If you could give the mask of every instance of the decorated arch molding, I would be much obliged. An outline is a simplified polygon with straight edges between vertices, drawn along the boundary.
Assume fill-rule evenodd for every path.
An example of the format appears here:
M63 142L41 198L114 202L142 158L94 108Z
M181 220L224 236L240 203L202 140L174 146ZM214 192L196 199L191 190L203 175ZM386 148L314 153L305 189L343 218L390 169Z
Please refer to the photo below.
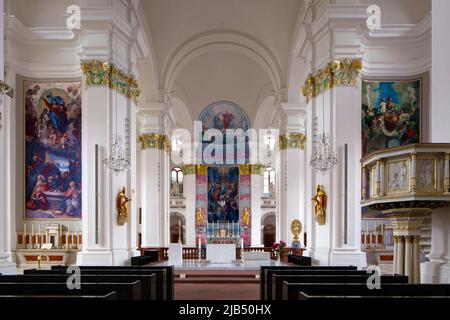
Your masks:
M277 90L285 86L280 65L273 53L262 43L256 39L246 34L234 31L217 31L213 32L208 32L200 34L188 40L175 50L164 67L161 81L166 91L170 92L179 73L187 64L200 55L211 52L233 52L242 54L250 58L260 65L267 74L270 79L274 89Z

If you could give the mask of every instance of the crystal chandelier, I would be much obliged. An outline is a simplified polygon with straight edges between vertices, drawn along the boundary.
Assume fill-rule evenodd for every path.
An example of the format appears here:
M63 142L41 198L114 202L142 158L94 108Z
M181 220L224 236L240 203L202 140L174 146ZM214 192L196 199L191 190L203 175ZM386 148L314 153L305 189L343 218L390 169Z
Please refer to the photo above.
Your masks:
M110 151L110 155L105 159L103 161L104 166L109 169L115 171L113 172L117 175L121 172L130 168L130 163L128 159L128 154L124 149L122 145L122 136L115 134L112 139Z
M317 119L315 116L314 121L314 143L313 152L310 164L318 173L324 175L338 163L338 160L335 153L332 148L330 140L330 136L324 132L317 136Z

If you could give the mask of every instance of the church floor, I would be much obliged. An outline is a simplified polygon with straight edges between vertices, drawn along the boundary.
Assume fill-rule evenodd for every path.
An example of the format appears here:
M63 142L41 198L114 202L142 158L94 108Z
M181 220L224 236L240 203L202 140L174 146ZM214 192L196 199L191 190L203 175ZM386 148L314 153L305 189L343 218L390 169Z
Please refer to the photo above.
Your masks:
M259 283L183 283L175 282L175 300L259 300L260 296L259 288Z

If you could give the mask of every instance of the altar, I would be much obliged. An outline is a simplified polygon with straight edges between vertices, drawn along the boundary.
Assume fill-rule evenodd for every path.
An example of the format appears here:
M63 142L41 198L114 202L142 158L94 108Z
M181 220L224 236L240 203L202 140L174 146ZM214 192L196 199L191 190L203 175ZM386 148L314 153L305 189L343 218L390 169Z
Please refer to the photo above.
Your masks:
M214 244L208 243L206 246L206 260L211 263L225 263L229 264L236 260L236 244Z

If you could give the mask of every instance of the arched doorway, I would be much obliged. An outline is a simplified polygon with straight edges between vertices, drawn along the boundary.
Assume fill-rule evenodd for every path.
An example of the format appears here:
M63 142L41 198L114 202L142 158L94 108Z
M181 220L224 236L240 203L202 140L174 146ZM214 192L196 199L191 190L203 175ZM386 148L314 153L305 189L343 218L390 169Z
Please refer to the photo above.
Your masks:
M272 247L275 242L276 234L276 216L275 212L269 212L264 215L261 219L262 242L264 245L264 247Z
M186 220L184 216L178 212L171 212L170 215L170 243L178 243L179 241L179 236L181 233L181 243L184 244L186 243L185 226L186 228Z

